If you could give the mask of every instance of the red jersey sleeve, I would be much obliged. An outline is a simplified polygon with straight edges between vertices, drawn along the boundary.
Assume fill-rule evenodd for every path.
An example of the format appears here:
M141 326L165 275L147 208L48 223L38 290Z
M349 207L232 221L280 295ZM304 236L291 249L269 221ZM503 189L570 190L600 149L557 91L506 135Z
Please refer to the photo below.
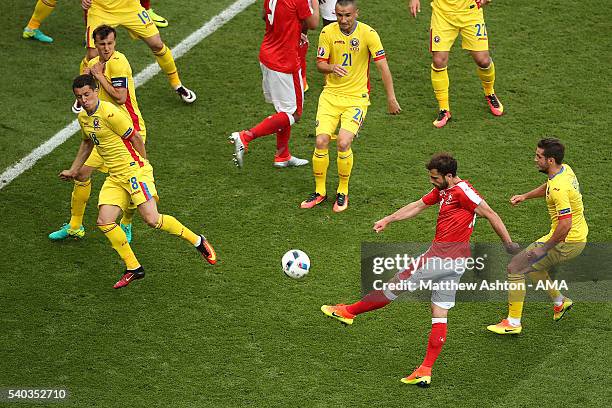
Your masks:
M439 191L437 188L433 188L430 192L422 197L422 201L427 205L433 205L439 202L440 200L440 196Z
M462 181L458 185L461 189L461 193L458 198L462 208L463 208L471 212L482 202L482 198L479 194L468 182Z
M304 20L312 15L313 11L310 4L310 0L296 0L296 3L297 13L299 20Z

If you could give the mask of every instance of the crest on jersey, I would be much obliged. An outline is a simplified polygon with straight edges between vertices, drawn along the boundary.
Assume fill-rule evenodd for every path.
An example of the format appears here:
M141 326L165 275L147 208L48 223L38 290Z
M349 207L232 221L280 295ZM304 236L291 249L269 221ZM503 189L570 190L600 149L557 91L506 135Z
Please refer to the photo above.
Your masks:
M444 201L445 204L447 205L451 204L452 200L453 196L452 198L452 193L448 193L446 199Z
M100 130L101 128L99 118L98 119L97 117L93 119L93 126L94 130Z
M440 41L440 37L436 35L433 39L433 40L435 43L439 43Z
M318 47L318 49L317 53L319 57L323 57L325 55L325 51L326 52L324 47Z
M358 38L353 38L350 40L351 50L355 50L355 51L359 49L359 47L360 43Z

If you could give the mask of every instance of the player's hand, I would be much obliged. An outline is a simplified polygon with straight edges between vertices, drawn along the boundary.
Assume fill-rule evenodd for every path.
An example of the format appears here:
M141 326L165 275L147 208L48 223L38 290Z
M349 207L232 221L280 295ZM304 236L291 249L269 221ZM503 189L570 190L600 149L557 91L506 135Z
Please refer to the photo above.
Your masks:
M475 0L475 2L478 8L481 8L491 2L491 0Z
M335 65L332 65L332 72L330 72L339 76L339 77L343 77L347 75L348 73L348 71L344 68L341 66L337 64L333 64Z
M521 250L520 245L514 242L506 242L508 243L504 243L505 249L508 254L515 255L519 253L520 253Z
M527 252L527 257L531 263L532 263L541 258L545 256L547 252L544 247L535 247Z
M299 45L302 46L309 44L309 40L307 34L303 33L301 33Z
M520 203L526 200L525 196L522 194L518 194L520 195L515 195L510 198L510 202L512 206L516 206Z
M103 74L104 68L104 64L100 62L97 63L90 67L90 74L99 79Z
M59 178L64 181L72 181L76 177L77 173L76 171L68 170L64 170L59 174Z
M393 115L397 115L401 112L401 108L398 102L395 98L388 100L388 112Z
M91 69L89 67L85 67L83 70L83 74L86 75L92 74L91 73Z
M93 0L81 0L81 5L83 10L88 10L91 6Z
M411 15L416 19L417 13L420 13L420 0L410 0L409 6Z
M377 233L378 233L384 230L389 223L389 221L385 218L383 218L375 223L373 227L374 231Z

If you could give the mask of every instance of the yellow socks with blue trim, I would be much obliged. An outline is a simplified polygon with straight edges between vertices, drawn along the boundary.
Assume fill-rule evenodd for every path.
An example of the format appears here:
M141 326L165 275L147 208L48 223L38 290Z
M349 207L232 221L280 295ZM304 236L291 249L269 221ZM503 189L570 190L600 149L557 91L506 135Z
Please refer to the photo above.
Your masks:
M30 20L26 27L32 30L39 29L42 22L51 14L54 9L56 5L56 0L38 0Z
M200 242L200 236L195 234L191 230L186 227L175 218L173 216L160 214L160 216L156 225L155 228L165 231L169 233L180 237L188 241L195 246L198 246Z
M485 68L477 67L477 74L481 81L485 96L486 95L490 95L495 93L494 89L495 75L495 67L492 59L489 67Z
M511 285L508 294L509 309L508 318L509 323L514 326L519 326L521 321L523 307L526 294L526 289L524 275L522 274L508 274L508 283Z
M174 90L181 86L181 82L179 77L178 72L171 50L164 44L162 49L154 54L158 64L162 70L166 74L171 85Z
M353 164L353 154L352 149L349 148L349 150L342 152L338 152L337 161L338 172L339 180L339 184L338 188L337 193L342 194L348 195L348 189L349 181Z
M85 210L91 191L91 180L89 180L82 182L75 180L71 199L71 210L70 229L77 230L81 227Z
M123 230L115 223L99 225L97 226L103 234L107 237L113 247L117 252L124 262L127 270L134 270L141 266L127 241L127 238Z
M431 80L434 93L439 105L439 110L443 110L450 111L449 102L449 79L448 74L447 67L441 68L435 68L432 63L431 68Z
M326 175L329 164L329 158L328 149L321 149L315 148L312 159L313 167L313 172L315 180L315 191L322 196L326 196Z

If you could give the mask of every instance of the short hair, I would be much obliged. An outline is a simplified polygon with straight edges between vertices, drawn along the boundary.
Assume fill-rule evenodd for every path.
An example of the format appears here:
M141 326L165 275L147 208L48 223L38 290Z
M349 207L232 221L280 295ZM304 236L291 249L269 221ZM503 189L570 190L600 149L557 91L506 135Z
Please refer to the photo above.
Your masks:
M543 149L543 153L545 158L554 158L556 164L562 164L563 162L565 148L558 138L551 137L547 137L549 138L544 138L539 141L537 147Z
M83 74L85 75L80 75L76 77L73 81L72 88L73 90L79 88L81 88L85 86L90 86L93 90L97 89L97 83L93 75L89 74Z
M451 174L454 178L457 174L457 166L458 168L457 160L453 158L451 154L443 152L434 155L426 165L427 170L431 170L435 169L442 175Z
M356 9L357 7L357 1L355 0L337 0L336 5L338 5L342 7L347 7L345 6L353 5Z
M116 30L112 27L108 25L102 25L100 26L99 26L93 31L92 36L95 42L96 39L103 40L107 38L111 33L115 36L113 37L116 38Z

